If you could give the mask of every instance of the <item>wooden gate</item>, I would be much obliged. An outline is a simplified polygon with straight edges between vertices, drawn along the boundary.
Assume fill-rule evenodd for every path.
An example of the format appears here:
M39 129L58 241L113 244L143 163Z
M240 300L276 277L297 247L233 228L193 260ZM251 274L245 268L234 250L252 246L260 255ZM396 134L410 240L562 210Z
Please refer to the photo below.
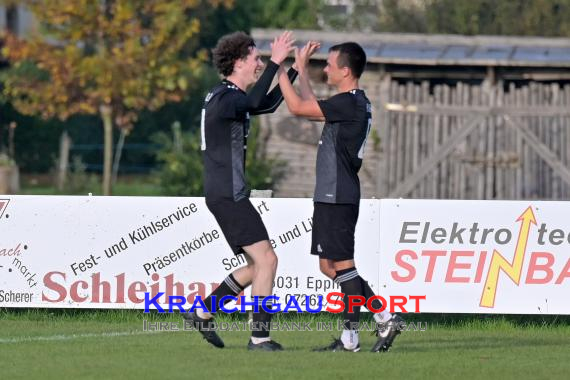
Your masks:
M402 85L392 81L384 81L381 85L380 96L382 107L379 118L382 158L379 169L377 188L380 197L391 197L461 199L570 199L570 85L531 83L521 87L511 84L505 89L502 81L492 86L485 82L481 86L459 83L455 86L439 85L431 89L429 83L415 84L411 82Z

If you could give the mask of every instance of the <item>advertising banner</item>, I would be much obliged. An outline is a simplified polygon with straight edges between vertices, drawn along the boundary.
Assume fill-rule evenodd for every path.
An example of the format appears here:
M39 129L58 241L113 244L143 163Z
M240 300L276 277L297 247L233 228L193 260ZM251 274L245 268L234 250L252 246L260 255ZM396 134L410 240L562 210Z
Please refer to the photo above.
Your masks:
M422 312L465 313L554 314L570 314L570 224L566 218L570 211L570 202L493 201L381 200L381 227L380 284L390 294L426 294L426 300L422 304Z
M0 196L0 307L113 308L145 309L145 299L162 293L157 302L167 309L169 296L183 296L188 309L198 296L206 297L229 273L246 264L245 257L233 254L203 198L149 197L34 196ZM412 200L388 200L362 200L356 232L355 259L359 273L395 312L570 314L570 225L564 217L570 213L570 202ZM320 272L317 257L309 254L312 228L312 201L308 199L279 199L251 198L252 203L263 219L279 261L273 292L284 306L294 296L306 310L305 302L315 307L319 296L323 296L323 308L327 306L326 297L330 292L340 292L340 288Z
M0 307L29 307L144 308L145 293L152 297L163 291L159 304L167 304L170 295L183 295L190 306L198 294L204 299L230 272L247 263L243 255L234 256L214 218L207 209L203 198L139 197L4 196L0 204ZM317 295L340 289L319 272L318 258L309 254L312 228L312 201L308 199L259 199L250 200L262 217L279 260L274 292L284 304L293 294L302 302L316 303ZM356 240L356 249L363 253L361 270L370 280L372 287L378 278L379 245L378 224L378 202L363 200Z

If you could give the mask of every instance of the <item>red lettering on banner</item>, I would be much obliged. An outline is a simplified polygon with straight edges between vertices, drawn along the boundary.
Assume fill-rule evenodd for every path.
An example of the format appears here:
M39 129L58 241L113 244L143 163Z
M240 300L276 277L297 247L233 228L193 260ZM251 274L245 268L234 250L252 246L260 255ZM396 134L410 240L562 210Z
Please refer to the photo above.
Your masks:
M81 297L78 292L78 288L80 285L83 290L88 289L88 283L84 281L77 281L73 283L72 283L70 287L70 295L71 299L75 302L82 302L88 299L88 296Z
M447 251L435 250L426 250L422 251L422 256L426 256L429 257L429 261L427 271L426 270L425 282L431 282L432 280L434 269L436 264L437 258L438 257L446 256Z
M173 273L165 276L162 283L160 275L155 273L150 277L154 282L147 286L144 282L136 281L126 284L124 272L115 276L113 281L106 281L102 280L100 271L91 275L91 281L79 280L66 284L66 276L64 272L53 271L45 274L43 280L45 288L57 294L52 296L42 291L42 301L54 303L65 302L67 298L76 303L111 303L124 304L125 302L139 304L144 302L146 292L150 293L151 297L155 296L165 288L165 296L160 298L160 303L167 303L170 295L185 295L184 283L175 281ZM199 282L191 282L187 287L191 293L186 299L191 305L198 294L204 299L207 293L206 284ZM220 284L211 282L209 291L214 289Z
M416 270L414 266L410 264L403 261L403 257L406 256L412 257L410 258L417 261L418 257L414 251L410 250L402 250L397 253L395 259L397 265L403 269L408 271L408 274L404 276L403 275L399 275L397 271L391 271L391 275L393 279L399 282L408 282L414 279L416 274Z
M117 290L116 303L125 303L125 275L126 274L122 273L116 276L115 275L117 286Z
M420 264L420 268L426 265L424 281L428 283L435 281L442 283L481 283L486 267L487 251L480 251L479 256L475 258L477 251L459 250L446 251L438 250L423 250L420 255L412 250L399 250L395 256L395 264L398 269L390 271L392 279L398 282L409 282L415 279L418 270L416 266ZM557 285L562 284L566 279L570 279L570 258L565 264L558 276L555 267L557 257L553 253L536 251L531 253L526 273L525 284L537 284L541 285L553 283ZM445 270L445 275L436 271L436 265ZM407 258L411 259L412 263L403 261ZM422 263L421 258L426 258Z
M554 257L551 253L545 252L533 252L530 258L525 284L544 284L548 283L552 280L553 276L553 272L551 268L555 261ZM541 278L535 277L536 272L543 272L544 274ZM546 263L538 264L538 259L546 259Z
M165 286L165 298L168 300L170 296L175 295L183 295L184 293L184 284L180 282L174 282L174 274L170 274L165 277L166 288ZM158 281L158 279L153 279L154 281ZM157 277L159 277L158 274Z
M47 273L44 277L44 283L45 287L58 293L59 297L56 299L49 299L42 291L42 301L53 302L59 302L63 301L66 297L67 292L65 288L56 282L52 281L52 275L58 275L62 276L64 280L66 275L62 272L57 272L55 271Z
M569 259L560 274L555 283L557 284L561 284L565 278L570 278L570 259Z
M148 291L144 283L139 281L135 281L129 286L128 291L128 296L129 300L133 303L141 303L145 301L144 293ZM136 293L142 293L142 297L138 297Z
M453 272L457 269L471 269L471 263L457 263L457 257L474 257L474 251L452 251L451 254L449 264L447 270L445 282L456 283L469 283L469 277L455 277Z
M205 284L200 282L195 282L190 284L189 284L188 288L191 292L187 297L187 299L188 303L193 304L196 296L200 296L202 300L206 298L206 293Z
M479 258L479 260L475 277L474 282L475 283L480 283L482 278L483 271L486 260L487 252L485 251L481 251Z
M0 248L0 256L8 256L6 257L15 256L19 256L21 255L21 251L20 248L22 244L23 243L19 243L13 248Z
M99 272L92 274L92 298L91 303L111 303L111 284L107 281L101 281L101 276ZM100 302L100 291L102 291L103 296L103 300ZM143 302L144 298L140 301Z

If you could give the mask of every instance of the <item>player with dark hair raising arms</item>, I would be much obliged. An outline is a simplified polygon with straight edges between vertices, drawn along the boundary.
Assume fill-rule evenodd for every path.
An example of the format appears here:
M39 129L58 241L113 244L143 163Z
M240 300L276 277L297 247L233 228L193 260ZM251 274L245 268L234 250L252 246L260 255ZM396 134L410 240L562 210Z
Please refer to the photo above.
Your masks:
M270 351L282 350L282 346L269 337L271 314L261 307L264 297L272 295L272 288L277 266L277 257L270 244L268 234L260 216L250 202L245 177L245 162L250 115L274 112L283 99L278 86L268 93L271 83L281 64L293 48L290 32L285 32L273 40L271 57L262 74L264 66L253 39L245 33L237 32L220 38L213 52L214 64L224 78L222 82L211 90L206 97L202 111L201 132L205 179L204 183L206 204L216 219L234 254L244 254L248 264L231 273L203 302L209 312L205 312L199 308L192 312L185 313L184 317L199 331L208 342L221 349L225 345L213 327L213 315L220 307L220 301L227 296L238 296L247 286L252 285L251 296L257 296L260 311L253 313L254 328L247 349ZM291 68L288 79L293 80L297 73ZM255 83L250 92L246 94L246 89Z
M359 170L361 166L366 142L371 126L371 105L363 90L359 89L359 79L366 65L366 55L361 46L353 42L342 43L331 47L324 71L327 75L327 83L335 87L338 93L327 100L317 100L311 88L307 74L308 59L320 45L316 42L309 41L302 50L295 49L295 64L299 73L301 97L296 93L282 68L279 74L279 83L287 105L293 115L325 121L317 154L311 253L319 256L320 271L340 285L346 306L349 296L373 297L374 293L366 281L361 278L356 269L354 258L354 234L359 212L360 194ZM322 350L356 352L360 350L358 331L360 311L358 307L351 313L347 306L343 312L345 324L341 337ZM384 328L377 330L378 340L371 350L375 352L388 351L399 332L401 318L386 311L374 314L374 320ZM381 308L381 304L376 298L371 306L377 310Z

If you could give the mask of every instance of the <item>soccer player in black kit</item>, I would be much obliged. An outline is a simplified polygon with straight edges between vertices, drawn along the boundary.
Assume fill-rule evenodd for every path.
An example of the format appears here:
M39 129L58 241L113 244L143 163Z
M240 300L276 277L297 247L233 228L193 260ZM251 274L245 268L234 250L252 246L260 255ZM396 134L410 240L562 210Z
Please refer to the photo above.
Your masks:
M253 312L254 328L247 348L251 350L276 351L282 350L282 346L269 337L271 315L260 306L264 297L272 295L272 288L277 266L277 257L270 244L268 234L260 216L250 202L245 177L245 162L250 116L260 114L274 112L283 99L278 86L268 93L271 83L281 64L293 48L290 32L285 32L273 41L271 58L261 75L264 66L253 39L242 31L221 37L213 51L213 62L224 79L206 95L202 111L201 132L205 179L204 185L206 205L216 219L234 254L244 254L248 264L231 273L204 301L208 313L198 308L193 312L184 313L184 317L199 331L208 342L221 349L225 345L212 326L213 315L220 307L220 300L226 296L238 296L247 286L252 285L251 296L258 296L259 312ZM289 77L292 81L297 73L292 68L289 72ZM255 83L254 87L246 94L246 89Z
M353 42L342 43L331 47L324 71L327 75L327 83L337 89L337 94L326 100L317 100L311 88L307 74L308 59L319 46L318 42L309 41L301 50L295 49L295 64L299 73L300 96L296 93L282 68L279 74L279 84L289 110L295 115L325 122L319 143L317 155L311 254L318 255L321 272L339 284L344 297L345 309L343 313L345 324L341 337L328 346L319 350L356 352L360 350L358 331L359 306L351 313L348 309L348 296L363 296L367 299L375 295L366 281L361 278L356 269L354 258L354 234L359 212L360 186L358 175L371 125L371 105L363 90L359 89L359 79L365 67L366 55L361 46ZM403 320L397 315L393 315L385 310L373 315L380 328L377 332L378 340L372 348L373 352L388 351L399 332L399 325ZM377 310L381 308L381 303L376 298L371 306Z

